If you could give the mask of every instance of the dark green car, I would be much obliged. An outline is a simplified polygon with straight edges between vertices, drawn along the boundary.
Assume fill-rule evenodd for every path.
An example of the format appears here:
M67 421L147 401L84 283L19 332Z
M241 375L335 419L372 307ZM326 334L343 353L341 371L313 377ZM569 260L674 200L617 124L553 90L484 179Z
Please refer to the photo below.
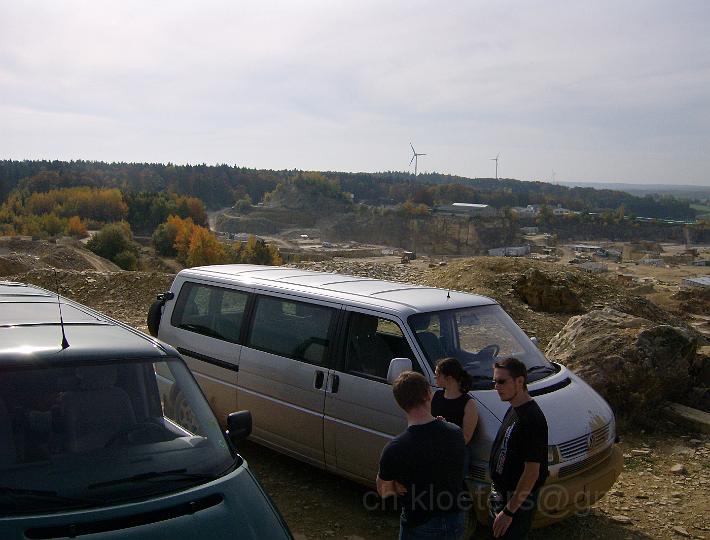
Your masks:
M226 423L230 431L224 434L184 361L174 349L131 328L44 289L17 283L0 282L0 539L41 539L75 537L137 539L170 538L292 539L288 527L243 460L233 446L251 432L251 415L246 411L230 414Z

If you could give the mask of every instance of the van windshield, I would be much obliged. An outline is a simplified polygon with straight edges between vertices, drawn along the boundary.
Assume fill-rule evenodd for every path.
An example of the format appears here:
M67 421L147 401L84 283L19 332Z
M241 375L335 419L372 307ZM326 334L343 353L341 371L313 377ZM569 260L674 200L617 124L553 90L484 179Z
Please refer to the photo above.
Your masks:
M156 362L152 359L93 363L26 364L11 368L3 367L0 373L0 515L13 515L107 505L180 490L195 484L209 481L231 470L235 464L235 459L208 405L184 363L177 358Z
M498 304L418 314L410 316L408 321L424 354L433 369L439 359L446 357L455 357L473 378L473 389L492 389L493 365L496 360L514 356L523 362L529 369L528 381L534 381L554 373L557 369L546 360L544 356L517 325Z

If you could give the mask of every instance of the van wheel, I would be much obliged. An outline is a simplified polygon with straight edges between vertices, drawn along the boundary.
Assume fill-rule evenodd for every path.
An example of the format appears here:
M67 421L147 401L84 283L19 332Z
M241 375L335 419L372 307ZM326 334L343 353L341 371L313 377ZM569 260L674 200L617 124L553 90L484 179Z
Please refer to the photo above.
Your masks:
M147 320L147 324L150 335L157 337L162 314L162 308L164 304L164 300L158 299L153 302L150 307L148 311Z
M196 416L192 408L188 402L184 397L181 391L178 391L173 393L171 398L172 408L171 418L178 424L187 430L194 434L198 434L200 430L200 426Z

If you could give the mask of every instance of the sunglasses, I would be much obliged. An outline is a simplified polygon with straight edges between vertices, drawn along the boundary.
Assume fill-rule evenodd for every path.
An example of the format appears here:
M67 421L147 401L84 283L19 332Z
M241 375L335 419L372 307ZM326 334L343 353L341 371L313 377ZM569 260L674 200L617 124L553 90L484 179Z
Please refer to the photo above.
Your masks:
M509 378L505 378L507 379L493 379L493 382L497 385L501 386L505 384L509 381L513 379Z

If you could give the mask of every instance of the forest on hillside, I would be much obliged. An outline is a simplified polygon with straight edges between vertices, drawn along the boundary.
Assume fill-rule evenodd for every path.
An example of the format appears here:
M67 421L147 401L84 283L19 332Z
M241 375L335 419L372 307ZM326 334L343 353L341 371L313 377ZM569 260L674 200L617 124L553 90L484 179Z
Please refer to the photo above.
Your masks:
M403 172L351 173L333 171L309 172L294 170L264 170L225 165L182 165L151 163L112 163L85 161L0 160L0 202L4 202L13 192L27 194L75 187L118 188L124 193L170 193L201 199L208 209L216 209L243 201L260 202L279 185L305 178L317 178L326 190L336 186L340 191L352 194L356 202L374 205L392 205L410 203L431 206L456 202L485 203L500 209L535 204L553 207L559 206L583 212L623 211L626 215L665 219L693 220L697 213L688 200L680 200L668 195L649 195L637 197L621 191L583 187L569 187L536 181L522 181L513 179L469 178L433 173L414 175Z

